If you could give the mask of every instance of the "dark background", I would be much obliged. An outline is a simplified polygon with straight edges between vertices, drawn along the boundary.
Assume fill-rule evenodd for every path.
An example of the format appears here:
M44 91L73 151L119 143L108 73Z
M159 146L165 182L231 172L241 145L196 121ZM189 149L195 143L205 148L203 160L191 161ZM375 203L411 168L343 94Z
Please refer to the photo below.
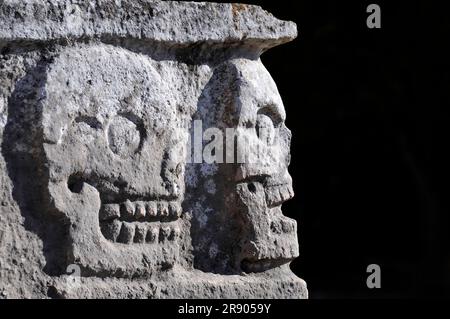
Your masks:
M294 272L307 281L311 298L373 298L449 297L450 293L449 182L448 130L450 93L449 50L446 42L450 42L450 15L440 2L384 1L243 1L261 6L279 18L296 22L299 29L299 39L268 51L261 58L276 81L288 114L287 125L293 132L291 174L294 179L295 198L284 205L284 213L298 220L301 256L291 264ZM371 2L381 6L381 29L368 29L366 8ZM381 268L381 289L368 289L366 284L368 264L378 264Z

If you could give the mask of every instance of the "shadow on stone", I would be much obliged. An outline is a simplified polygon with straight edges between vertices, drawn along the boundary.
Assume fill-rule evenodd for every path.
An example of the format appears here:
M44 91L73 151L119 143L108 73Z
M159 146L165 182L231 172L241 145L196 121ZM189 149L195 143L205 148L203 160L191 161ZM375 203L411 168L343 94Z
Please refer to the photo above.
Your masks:
M43 242L43 252L46 262L44 270L48 275L58 275L65 273L64 264L64 248L66 241L65 230L61 221L57 222L56 218L48 214L48 205L45 194L47 178L44 174L41 158L43 154L42 134L38 122L41 115L39 104L40 95L46 76L45 68L49 62L44 58L33 67L29 69L24 77L17 82L8 103L8 116L3 138L2 152L7 164L8 173L13 183L13 197L19 207L24 220L24 225L27 230L37 234Z

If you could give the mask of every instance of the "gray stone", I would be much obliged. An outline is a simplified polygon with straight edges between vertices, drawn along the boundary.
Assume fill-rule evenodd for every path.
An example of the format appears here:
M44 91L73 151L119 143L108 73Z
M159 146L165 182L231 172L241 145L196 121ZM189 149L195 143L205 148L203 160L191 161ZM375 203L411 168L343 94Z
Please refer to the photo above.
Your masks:
M289 263L299 255L296 222L282 215L281 204L293 197L292 180L288 172L291 133L285 126L286 113L275 84L258 57L267 49L294 39L297 33L295 23L278 20L259 7L250 5L156 1L5 1L0 1L0 291L10 298L307 298L306 284L289 270ZM203 138L198 142L195 123L201 123ZM231 128L232 138L217 144L219 138L226 137Z

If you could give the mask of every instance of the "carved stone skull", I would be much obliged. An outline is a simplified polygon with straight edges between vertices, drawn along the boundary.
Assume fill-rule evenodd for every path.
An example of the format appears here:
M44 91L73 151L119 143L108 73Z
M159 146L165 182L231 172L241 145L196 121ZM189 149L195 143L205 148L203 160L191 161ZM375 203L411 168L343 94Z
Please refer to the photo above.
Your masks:
M204 124L203 129L218 128L225 140L223 161L215 164L199 164L194 168L188 167L189 175L195 176L194 183L188 182L188 195L192 194L190 204L194 213L193 224L197 230L192 235L196 266L203 270L229 274L245 272L258 272L286 264L298 256L297 230L296 222L282 214L281 205L293 196L292 181L287 169L290 158L290 144L291 134L285 125L285 110L276 86L270 75L260 60L242 59L233 59L217 65L199 101L199 108L196 115ZM213 150L213 154L221 153L221 146Z
M0 228L0 251L6 255L0 259L0 287L5 282L4 296L48 298L303 298L307 296L306 284L291 271L288 263L298 255L296 223L282 214L281 205L293 196L292 183L288 170L291 133L285 126L285 111L275 83L259 59L263 52L294 39L298 35L295 23L279 19L255 5L174 1L9 1L0 1L0 149L1 183Z
M276 86L270 75L259 60L255 61L240 59L231 62L229 67L233 67L235 76L235 88L232 94L232 99L235 110L235 117L231 119L236 127L238 162L234 167L235 199L236 200L235 215L241 222L242 239L239 259L243 270L253 272L261 271L287 263L298 256L297 229L295 221L282 215L281 204L293 197L292 181L287 169L290 161L290 145L291 133L285 125L285 110Z
M179 258L179 246L184 237L181 204L184 192L185 147L187 138L185 116L177 106L176 92L169 87L170 83L163 73L170 73L170 65L161 65L151 60L125 50L102 45L79 49L69 49L59 55L49 67L42 105L42 122L45 163L47 169L49 199L56 213L62 215L70 226L70 238L69 261L82 265L87 273L107 272L119 276L123 273L134 275L171 267Z

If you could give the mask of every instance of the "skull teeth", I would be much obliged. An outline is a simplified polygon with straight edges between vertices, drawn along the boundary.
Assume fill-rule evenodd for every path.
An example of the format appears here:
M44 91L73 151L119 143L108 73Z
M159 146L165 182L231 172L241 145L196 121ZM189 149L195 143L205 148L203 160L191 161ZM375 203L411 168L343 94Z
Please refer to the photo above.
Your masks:
M158 241L159 235L159 228L156 226L152 226L147 229L146 240L147 243L153 243Z
M139 201L133 202L128 200L119 204L106 204L102 205L99 215L101 230L105 238L113 242L128 244L134 243L137 244L173 241L179 238L181 232L178 225L174 221L181 217L182 211L181 204L177 202L163 201Z
M141 220L145 218L146 216L146 208L144 203L137 203L135 209L135 216L137 220Z
M101 229L103 234L105 238L109 239L111 241L115 242L118 240L118 236L120 235L122 224L119 220L115 219L115 220L108 222L101 223Z
M143 222L148 221L175 220L181 217L182 211L181 204L177 202L157 201L152 201L146 202L142 201L132 202L128 200L120 204L103 204L99 214L99 218L101 222L117 219L130 222L141 221Z
M132 243L135 235L135 226L132 224L127 222L123 222L122 225L119 236L118 237L118 242L125 243L127 244Z
M154 243L170 241L176 241L181 235L181 229L175 222L171 223L152 223L145 222L143 223L137 223L123 222L116 219L102 224L102 232L105 238L113 242L128 244L135 244Z
M278 234L282 234L295 233L296 231L296 225L295 221L285 217L282 217L274 221L272 221L270 227L273 233Z
M120 217L120 206L115 204L105 204L107 205L103 205L102 209L100 211L100 216L99 216L101 221L106 221L118 218Z
M135 230L134 243L145 243L147 231L147 229L146 225L142 224L137 224Z
M157 206L158 208L158 213L160 217L167 217L169 216L169 212L167 202L158 202Z
M150 202L146 204L146 213L148 217L157 217L158 215L157 203L155 202Z
M294 195L293 189L291 184L283 184L285 185L272 186L268 186L265 191L267 205L270 207L275 207L280 205L286 201L292 198Z

